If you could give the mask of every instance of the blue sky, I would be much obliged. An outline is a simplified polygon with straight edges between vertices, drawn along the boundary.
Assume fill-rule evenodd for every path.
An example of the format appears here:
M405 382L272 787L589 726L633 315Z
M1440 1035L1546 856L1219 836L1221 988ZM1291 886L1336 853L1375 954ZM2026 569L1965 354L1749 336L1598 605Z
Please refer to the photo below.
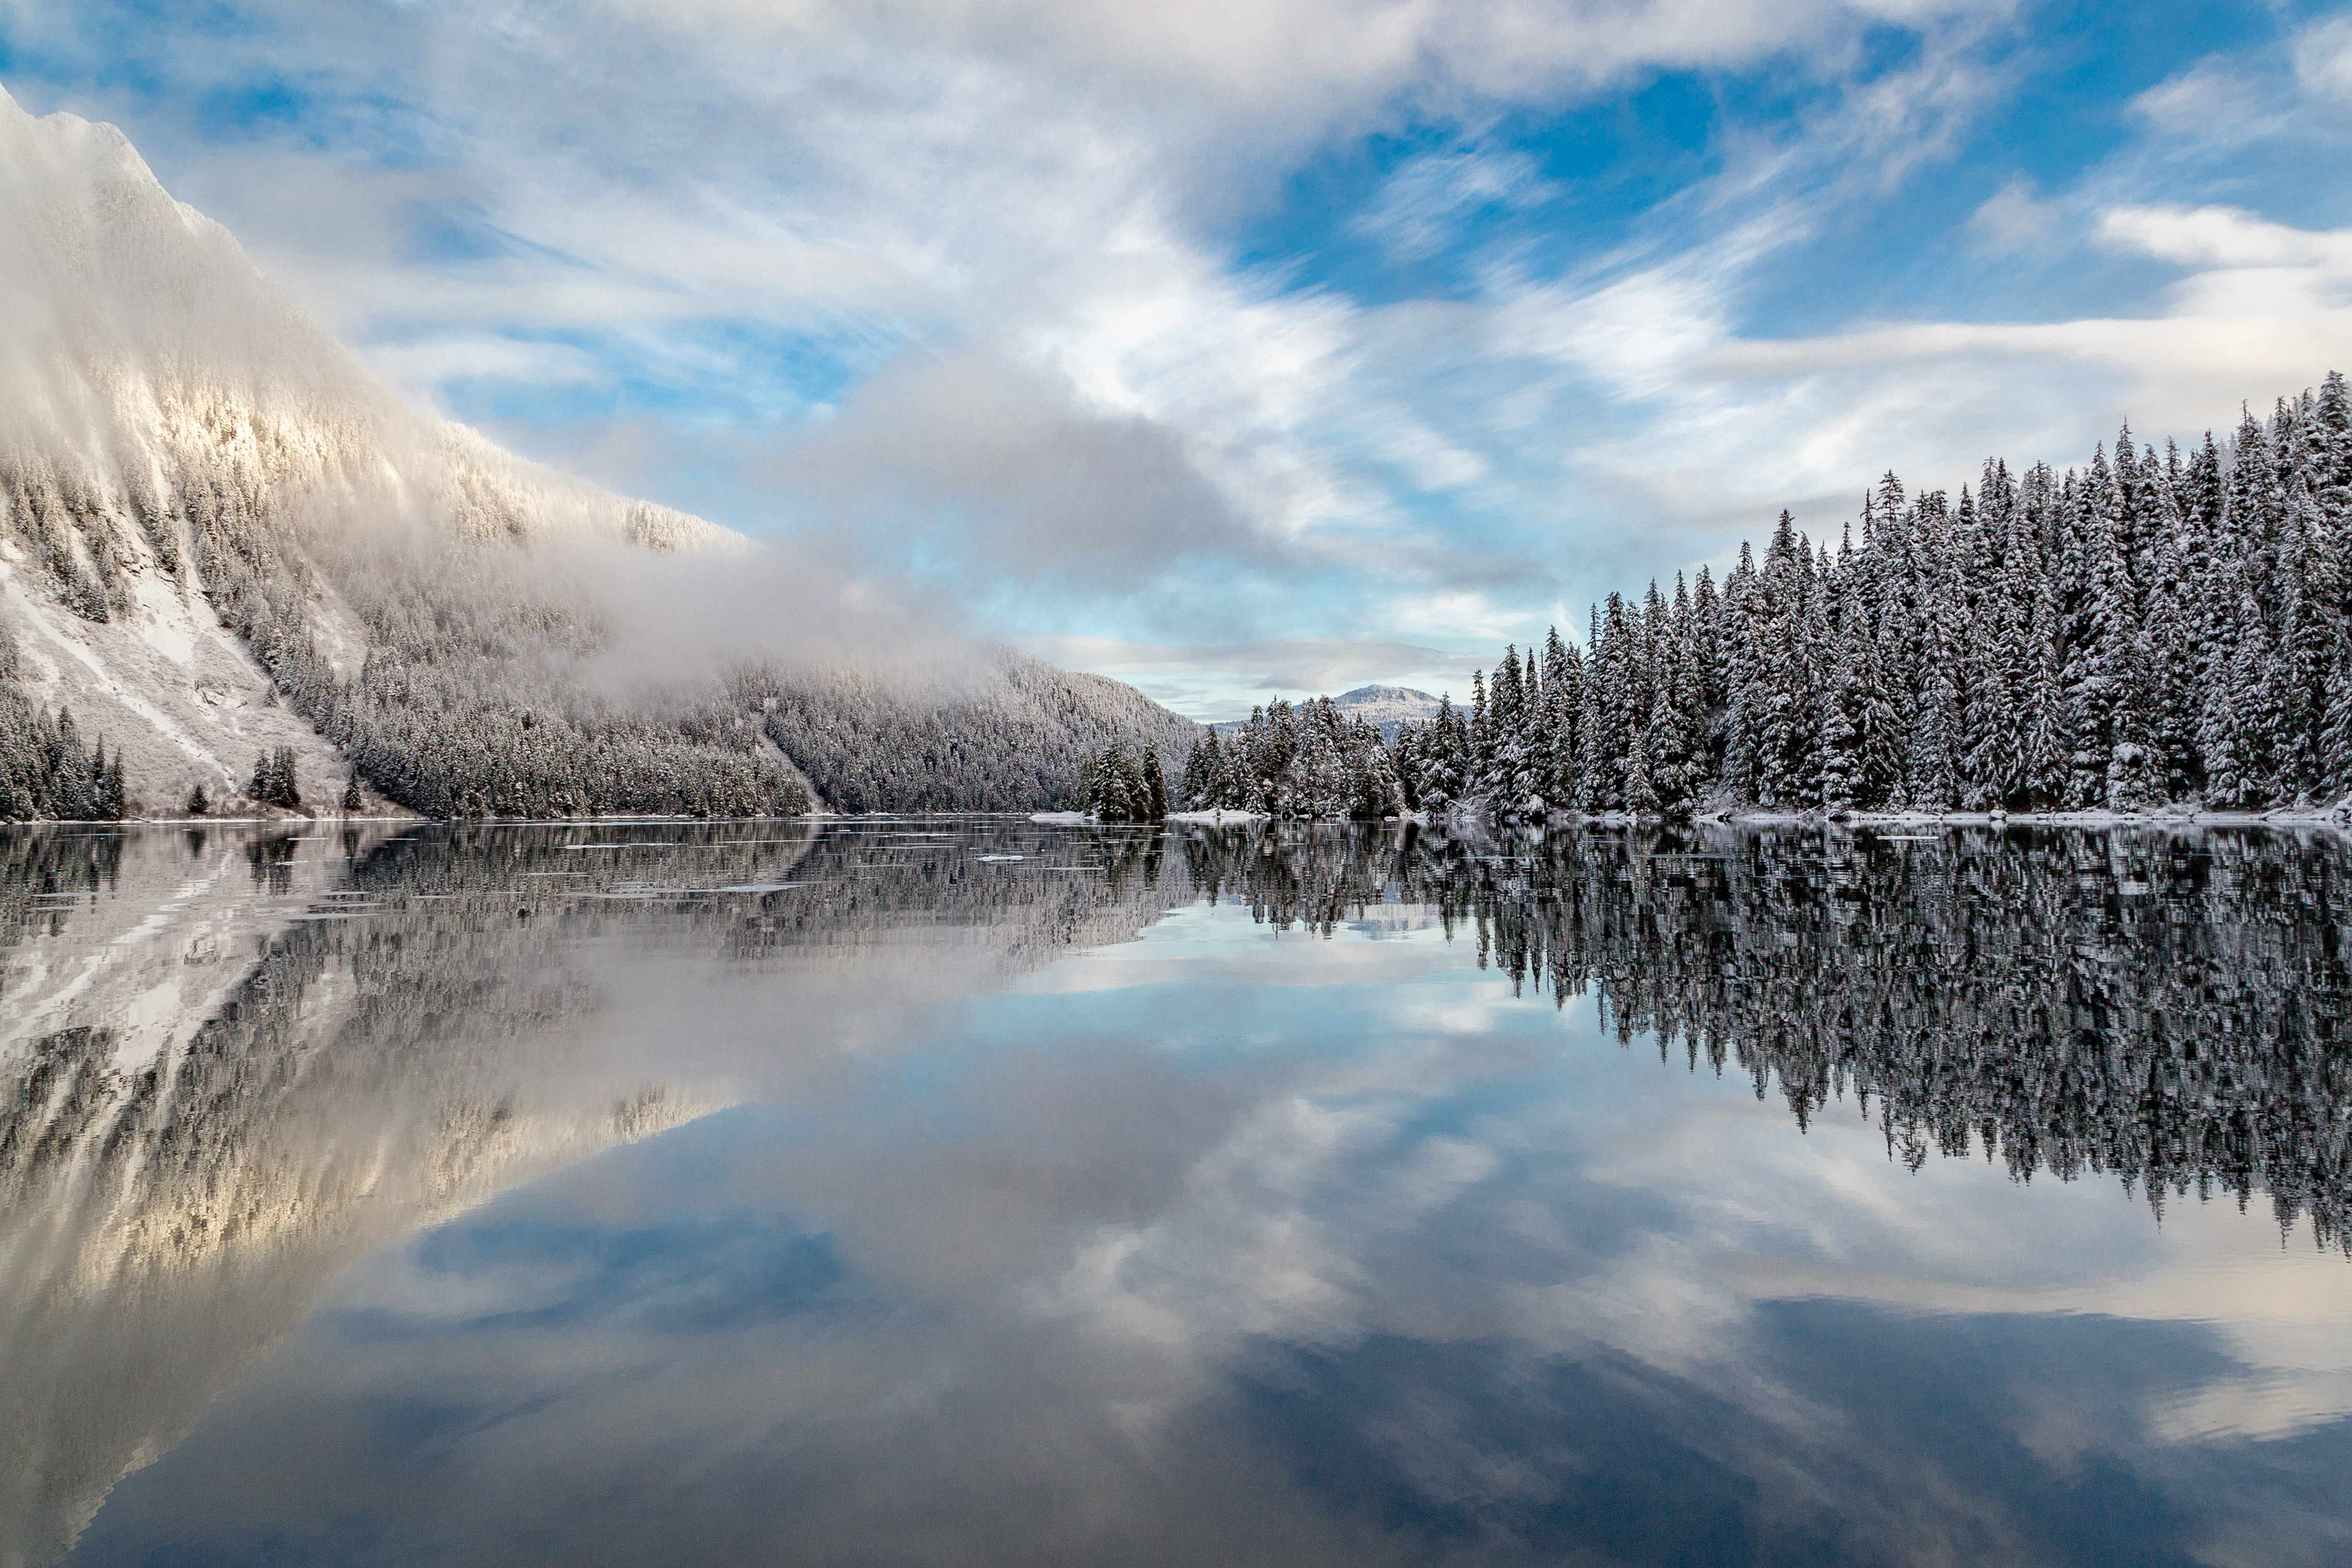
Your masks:
M541 3L0 0L0 82L23 103L121 123L175 193L230 225L259 261L408 393L550 463L759 534L811 538L958 605L975 629L1129 680L1198 717L1228 717L1262 695L1389 680L1459 691L1501 643L1579 623L1594 595L1727 557L1783 507L1832 535L1877 472L1956 487L1986 455L2078 463L2126 416L2142 434L2194 434L2352 361L2352 16L2324 6L1969 5L1929 0L1207 0L1180 7L1010 0L544 0Z

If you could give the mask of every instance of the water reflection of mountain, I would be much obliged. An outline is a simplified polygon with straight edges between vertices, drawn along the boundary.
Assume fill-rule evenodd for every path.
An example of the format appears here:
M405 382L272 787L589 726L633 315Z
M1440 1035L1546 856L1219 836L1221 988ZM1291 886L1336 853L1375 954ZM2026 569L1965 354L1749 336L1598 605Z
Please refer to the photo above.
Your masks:
M579 1040L666 956L760 971L782 1010L804 976L837 1016L863 991L884 998L988 982L1079 944L1128 939L1168 905L1147 840L1115 834L1087 844L1081 871L1041 834L992 835L987 862L961 832L716 824L299 834L261 829L0 834L0 1564L48 1561L72 1541L118 1477L170 1448L212 1395L303 1317L335 1277L365 1250L548 1168L725 1103L746 1073L742 1038L732 1058L670 1046L584 1055ZM695 991L662 994L693 1040Z
M2142 1186L2159 1207L2167 1196L2267 1193L2283 1228L2307 1217L2323 1244L2352 1249L2352 1051L2342 1021L2352 1008L2352 848L2337 836L2262 831L1959 831L1922 835L1704 827L1684 833L1594 831L1491 842L1425 833L1194 838L1186 848L1190 876L1249 901L1264 919L1326 927L1384 904L1425 904L1517 986L1547 988L1559 1000L1592 992L1623 1039L1646 1033L1690 1061L1751 1073L1760 1099L1776 1084L1801 1125L1847 1092L1872 1107L1899 1159L1996 1149L2015 1176L2108 1174Z

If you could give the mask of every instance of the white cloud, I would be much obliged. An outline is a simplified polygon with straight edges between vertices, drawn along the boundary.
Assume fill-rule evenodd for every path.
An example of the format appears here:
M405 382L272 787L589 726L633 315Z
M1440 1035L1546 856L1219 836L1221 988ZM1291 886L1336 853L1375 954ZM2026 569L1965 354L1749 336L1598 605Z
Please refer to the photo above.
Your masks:
M1236 692L1298 697L1339 693L1366 684L1396 685L1466 698L1471 672L1494 662L1490 651L1469 654L1396 640L1290 637L1236 643L1157 643L1103 636L1058 636L1025 639L1026 650L1055 664L1102 673L1129 682L1176 710L1207 722L1245 717L1251 700ZM1458 622L1446 629L1458 633Z
M896 363L853 390L837 418L791 456L783 470L788 487L835 527L865 535L908 536L974 570L1013 572L1027 581L1111 582L1130 589L1157 573L1204 556L1248 560L1267 551L1165 423L1081 404L1069 384L989 356L969 353Z
M2193 430L2314 377L2343 341L2331 231L2214 208L2158 179L2173 141L2253 134L2333 99L2342 29L2322 23L2272 53L2205 61L2137 99L2131 154L2071 185L2011 180L1952 239L1988 256L2137 256L2189 269L2157 297L2140 281L2098 317L1822 319L1783 340L1755 320L1762 293L1801 264L1832 267L1874 205L1957 149L2018 68L1979 46L2003 28L2006 6L1286 0L1158 6L953 0L587 0L515 12L425 3L346 20L293 0L250 0L247 34L191 40L168 68L207 88L238 80L255 49L333 109L359 150L269 139L196 154L183 120L175 185L229 221L403 382L428 392L456 378L660 387L680 413L631 412L629 471L660 490L665 442L687 469L756 447L729 522L834 507L849 521L888 501L885 538L964 562L979 601L1139 642L1245 645L1279 632L1431 643L1526 636L1588 595L1720 554L1786 503L1825 529L1880 468L1956 484L1989 452L2072 460L2127 413L2143 431ZM1803 116L1760 129L1727 117L1709 150L1717 172L1652 207L1600 253L1530 259L1566 197L1491 131L1507 110L1559 113L1657 69L1765 62L1815 89ZM1400 126L1459 131L1402 166L1361 212L1334 215L1404 262L1441 254L1469 282L1442 298L1370 304L1235 268L1232 235L1319 145ZM1923 29L1910 64L1876 74L1855 64L1860 28L1881 20ZM604 425L513 425L542 457L599 462ZM1241 698L1210 654L1192 676L1155 676L1217 704ZM457 224L464 244L418 247L419 205ZM1205 585L1171 568L1187 549L1230 564ZM796 497L774 476L822 476ZM1461 254L1473 218L1492 246Z
M2022 175L2012 177L1972 213L1968 226L1979 249L1997 255L2019 251L2051 235L2060 219L2053 205L2040 198L2033 182Z
M2127 413L2145 434L2190 433L2225 421L2241 402L2264 405L2271 397L2314 383L2326 369L2352 362L2352 230L2303 231L2220 207L2116 206L2098 214L2094 233L2105 245L2195 269L2170 287L2147 316L2018 322L1915 322L1786 341L1725 340L1706 358L1706 370L1722 379L1871 411L1869 434L1876 437L1909 387L1923 389L1927 422L1908 449L1940 463L1939 483L1966 477L1975 456L1992 453L2074 460L2104 431L2086 426L2085 407L2118 421ZM1850 465L1854 455L1835 449L1820 455L1826 466ZM2046 432L2067 431L2063 444Z
M2352 18L2338 16L2316 23L2301 33L2293 43L2293 57L2297 78L2307 91L2342 101L2352 101Z
M1562 194L1555 183L1544 179L1534 158L1517 151L1452 151L1424 154L1408 162L1390 178L1378 198L1350 223L1355 231L1380 241L1393 256L1412 261L1434 256L1458 244L1460 221L1484 209L1520 210Z
M2098 215L2098 234L2107 243L2182 265L2236 269L2248 267L2308 269L2324 277L2352 273L2352 229L2332 232L2304 232L2233 208L2216 206L2147 205L2110 207Z
M404 343L380 345L366 352L368 364L387 380L427 400L440 388L453 382L487 380L543 386L595 385L606 380L606 371L594 358L574 346L478 334L444 334Z
M2204 61L2147 89L2131 102L2133 114L2155 129L2167 133L2208 136L2263 117L2272 111L2262 83L2242 60L2224 57Z
M1543 101L1601 88L1649 69L1732 65L1845 40L1862 26L1885 21L1916 26L1956 13L1990 9L1968 0L1801 0L1775 5L1748 0L1213 0L1181 5L1101 5L1084 0L883 0L877 4L814 0L605 0L614 12L731 43L759 36L776 47L823 47L845 34L879 38L899 48L1015 62L1086 97L1140 100L1151 110L1249 132L1313 136L1332 124L1359 125L1399 102L1442 110L1475 100Z

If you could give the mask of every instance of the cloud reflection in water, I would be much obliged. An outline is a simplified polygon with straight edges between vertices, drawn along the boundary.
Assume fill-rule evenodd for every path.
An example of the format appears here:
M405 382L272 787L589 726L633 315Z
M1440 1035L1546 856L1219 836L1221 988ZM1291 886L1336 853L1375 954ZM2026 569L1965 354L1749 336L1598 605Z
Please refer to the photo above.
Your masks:
M118 1488L77 1562L1770 1563L1780 1563L2326 1562L2346 1548L2352 1275L2343 1256L2225 1202L2147 1205L2109 1179L2020 1181L2002 1162L1902 1155L1873 1108L1798 1093L1807 1130L1739 1073L1622 1045L1591 1006L1507 973L1512 901L1576 906L1590 953L1608 953L1612 898L1736 935L1706 949L1719 977L1767 984L1752 956L1785 951L1745 893L1648 894L1622 840L1499 862L1372 840L1345 847L1377 874L1350 884L1339 847L1167 858L1140 934L1037 966L951 963L985 920L913 939L903 919L845 936L869 891L796 915L792 897L713 920L726 956L677 925L643 927L573 1036L571 1064L625 1061L736 1085L746 1103L543 1178L371 1257L174 1450ZM2333 919L2334 851L2288 845L2217 894L2200 869L2174 894L2236 900L2197 926L2209 946L2273 930L2283 873L2306 924ZM1977 868L2061 903L2007 902L2021 934L2057 941L2072 909L2112 907L2071 851L2038 873L2011 863L2035 846L1982 843ZM1917 851L1856 856L1885 931L1925 930ZM2218 1121L2278 1126L2303 1115L2242 1070ZM2196 966L2133 927L2084 964ZM867 958L831 983L789 956L824 934ZM1822 847L1788 835L1770 886L1821 870ZM1609 981L1615 1004L1675 977L1661 956ZM1868 921L1822 939L1847 961L1875 952ZM2305 994L2341 995L2343 973L2293 959ZM1880 1095L1934 1095L1856 1059ZM2272 1156L2308 1186L2324 1150ZM1851 1001L1894 996L1861 965ZM1212 882L1242 897L1186 903Z

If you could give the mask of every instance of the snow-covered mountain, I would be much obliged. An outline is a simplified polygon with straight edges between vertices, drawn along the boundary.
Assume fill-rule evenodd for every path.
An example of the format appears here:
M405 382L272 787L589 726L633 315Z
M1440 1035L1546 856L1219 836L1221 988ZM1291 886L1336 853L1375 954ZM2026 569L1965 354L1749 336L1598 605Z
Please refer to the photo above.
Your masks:
M1383 685L1364 685L1333 697L1334 706L1347 717L1363 719L1380 728L1385 741L1394 742L1399 726L1406 722L1423 722L1436 716L1440 699L1415 689Z
M1329 699L1344 718L1360 718L1379 728L1384 741L1393 745L1400 727L1406 722L1424 722L1438 713L1439 698L1415 689L1368 684ZM1241 730L1244 721L1227 721L1212 727L1222 736Z
M287 747L310 795L331 799L354 767L374 793L431 813L790 810L809 801L811 781L783 747L811 697L831 699L857 654L845 648L826 670L750 670L758 679L635 705L607 696L584 668L608 643L626 573L581 563L648 550L677 557L752 550L742 538L672 509L611 495L510 455L470 431L405 404L261 274L225 229L170 197L119 130L61 114L36 120L0 91L0 816L42 765L33 716L69 708L80 737L100 737L121 763L133 810L174 811L198 784L216 801L243 790L259 754ZM1024 763L993 770L1030 798L936 800L944 805L1045 804L1085 751L1112 739L1153 740L1180 754L1193 727L1123 687L1112 695L1002 650L982 650L956 695L864 709L863 756L904 750L910 711L954 729L964 749L1013 747Z

